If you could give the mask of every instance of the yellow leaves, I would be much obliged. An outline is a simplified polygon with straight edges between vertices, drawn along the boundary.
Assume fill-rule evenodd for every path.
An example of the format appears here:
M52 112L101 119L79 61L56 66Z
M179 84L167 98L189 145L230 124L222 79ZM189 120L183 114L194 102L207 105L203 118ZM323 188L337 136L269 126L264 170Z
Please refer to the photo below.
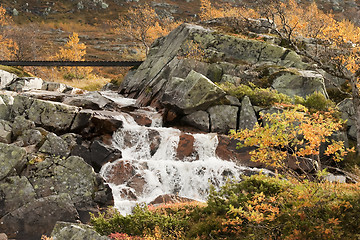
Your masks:
M2 59L9 59L9 60L13 58L18 50L18 46L13 40L5 38L0 32L0 54ZM6 10L0 4L0 27L1 27L8 24L11 19L9 18L11 17L6 16Z
M310 113L302 106L293 106L289 109L282 105L278 112L273 114L268 114L262 115L263 120L269 123L264 126L257 125L251 130L245 130L237 132L231 132L231 137L240 140L239 147L248 146L256 146L256 149L250 152L251 160L257 162L262 163L268 166L288 172L288 167L287 163L290 158L295 158L295 163L300 167L300 157L312 158L316 161L319 161L320 147L333 132L339 130L342 125L342 121L336 120L331 116L332 112L320 114L321 113ZM348 151L353 151L350 149L345 150L344 142L332 141L325 150L325 154L332 157L336 161L341 161Z

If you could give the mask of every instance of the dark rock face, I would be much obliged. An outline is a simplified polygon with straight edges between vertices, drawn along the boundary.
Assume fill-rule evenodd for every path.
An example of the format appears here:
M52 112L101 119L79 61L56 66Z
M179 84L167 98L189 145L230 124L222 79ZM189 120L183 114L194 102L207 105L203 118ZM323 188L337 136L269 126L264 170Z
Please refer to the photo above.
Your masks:
M57 221L75 222L78 217L77 211L72 203L70 196L67 194L61 194L59 195L54 195L38 199L27 204L7 214L0 219L0 232L5 232L9 238L15 238L19 240L36 240L40 239L41 235L50 235L52 229Z

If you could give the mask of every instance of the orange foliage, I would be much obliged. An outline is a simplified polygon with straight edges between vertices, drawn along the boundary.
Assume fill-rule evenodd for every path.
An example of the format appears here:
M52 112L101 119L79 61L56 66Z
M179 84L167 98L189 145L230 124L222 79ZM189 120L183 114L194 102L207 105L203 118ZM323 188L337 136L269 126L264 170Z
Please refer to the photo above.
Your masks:
M238 147L249 146L257 146L257 148L250 153L252 156L252 161L259 162L291 174L291 170L288 168L287 161L291 158L295 158L296 163L301 170L300 158L311 158L315 169L320 172L322 170L320 158L320 148L324 143L328 144L325 151L325 155L331 156L333 160L338 161L342 160L349 150L350 152L353 149L345 150L344 142L340 141L333 141L329 142L327 138L340 129L342 125L342 121L337 120L333 118L330 111L323 114L315 113L311 114L304 106L295 106L289 109L279 109L279 113L261 115L268 123L264 126L256 125L253 130L246 129L239 132L232 131L231 136L243 142Z
M2 59L12 59L15 55L18 48L17 44L12 40L4 37L3 34L0 33L0 54ZM6 14L6 10L0 4L0 27L7 25L11 19Z
M68 61L85 61L86 49L86 47L84 43L80 43L80 41L77 33L74 32L73 34L69 36L69 40L67 42L64 47L60 47L60 49L58 53L51 59L53 60ZM65 73L64 74L65 78L74 79L72 78L79 79L84 78L89 75L92 71L92 68L88 67L62 67L61 66L60 71Z

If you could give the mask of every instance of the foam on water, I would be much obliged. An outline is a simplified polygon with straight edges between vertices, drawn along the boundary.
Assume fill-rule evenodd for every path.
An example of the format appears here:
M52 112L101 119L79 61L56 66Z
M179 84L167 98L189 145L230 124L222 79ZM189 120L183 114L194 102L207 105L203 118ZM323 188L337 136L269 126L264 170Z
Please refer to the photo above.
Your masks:
M134 121L130 115L125 113L120 117L123 122L123 127L116 132L113 137L113 145L122 151L122 158L112 163L108 163L103 166L101 170L102 176L106 179L108 178L112 168L119 161L125 161L131 164L135 170L137 175L141 176L145 181L145 185L142 192L137 192L126 183L121 185L109 184L113 191L115 206L122 214L126 214L131 213L131 209L138 203L148 203L160 195L167 194L176 194L183 197L204 201L209 193L209 187L211 183L216 187L223 185L230 178L240 179L242 171L248 168L238 166L234 163L229 161L225 161L217 157L215 153L218 142L217 135L213 133L205 134L193 134L194 140L194 147L196 154L182 161L176 158L178 145L181 133L179 129L158 127L148 127L140 126ZM155 131L160 138L160 143L155 153L151 154L151 134ZM124 191L130 191L136 195L137 200L130 200L121 196ZM159 126L158 121L155 125Z

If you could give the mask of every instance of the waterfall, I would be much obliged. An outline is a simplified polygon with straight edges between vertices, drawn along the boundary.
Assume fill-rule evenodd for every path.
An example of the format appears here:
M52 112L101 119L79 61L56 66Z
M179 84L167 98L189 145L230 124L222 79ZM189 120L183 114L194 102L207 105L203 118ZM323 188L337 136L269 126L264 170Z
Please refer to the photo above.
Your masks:
M122 158L110 163L105 164L102 168L100 173L108 183L113 192L115 207L123 214L131 213L132 208L139 203L148 203L160 195L167 194L173 194L201 201L205 201L211 184L218 187L226 183L229 178L234 179L239 179L243 171L249 168L239 166L230 161L225 161L216 156L215 152L218 144L217 134L213 133L203 134L186 134L192 136L194 140L193 147L193 153L181 160L177 156L177 150L181 134L183 134L180 130L173 128L166 128L161 126L161 116L154 111L147 109L142 112L152 119L153 123L150 127L140 126L135 121L129 114L124 113L119 117L123 122L123 128L117 130L113 136L113 145L122 152Z

